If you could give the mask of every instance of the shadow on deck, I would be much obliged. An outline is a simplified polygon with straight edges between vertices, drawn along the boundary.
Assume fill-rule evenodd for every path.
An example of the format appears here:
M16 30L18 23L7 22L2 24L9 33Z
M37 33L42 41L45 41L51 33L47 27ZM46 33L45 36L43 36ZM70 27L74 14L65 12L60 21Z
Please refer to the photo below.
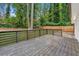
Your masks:
M72 38L63 37L59 36L51 35L48 34L48 35L41 36L37 38L33 38L32 40L23 41L15 44L3 47L0 48L0 55L3 56L8 56L6 55L11 56L74 56L75 54L75 56L79 55L79 44L77 40Z

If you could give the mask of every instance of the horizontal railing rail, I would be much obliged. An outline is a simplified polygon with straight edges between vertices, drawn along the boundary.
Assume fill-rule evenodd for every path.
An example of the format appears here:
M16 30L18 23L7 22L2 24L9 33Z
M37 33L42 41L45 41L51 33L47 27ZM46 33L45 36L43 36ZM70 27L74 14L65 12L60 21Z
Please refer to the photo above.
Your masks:
M0 30L0 46L6 45L11 43L16 43L20 41L23 41L23 40L28 40L36 37L39 37L43 35L46 35L46 34L52 34L52 35L56 35L57 33L59 33L59 35L61 35L62 36L62 30L54 29L54 30L53 29L33 29L33 30L27 30L27 29L16 29L16 30L2 30L2 31ZM56 33L56 32L58 32ZM55 34L56 33L56 34Z

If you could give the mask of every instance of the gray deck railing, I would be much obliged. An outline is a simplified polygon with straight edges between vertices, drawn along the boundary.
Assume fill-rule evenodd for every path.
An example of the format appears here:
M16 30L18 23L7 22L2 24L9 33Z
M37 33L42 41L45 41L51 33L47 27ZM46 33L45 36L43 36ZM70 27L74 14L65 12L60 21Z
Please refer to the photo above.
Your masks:
M12 43L16 43L23 40L29 40L33 38L37 37L48 34L57 35L54 33L58 32L56 33L60 33L58 34L62 36L62 30L58 30L54 29L55 30L45 29L37 29L31 30L21 29L19 30L10 30L6 31L8 30L2 31L0 31L0 46Z

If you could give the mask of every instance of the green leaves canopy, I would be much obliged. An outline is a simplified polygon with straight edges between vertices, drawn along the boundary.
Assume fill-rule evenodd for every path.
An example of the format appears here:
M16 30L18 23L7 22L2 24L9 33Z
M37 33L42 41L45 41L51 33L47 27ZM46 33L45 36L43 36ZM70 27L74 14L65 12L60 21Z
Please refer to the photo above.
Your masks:
M28 27L26 26L27 22L27 16L26 18L27 12L27 5L25 4L14 4L14 6L16 9L16 17L17 23L17 27Z

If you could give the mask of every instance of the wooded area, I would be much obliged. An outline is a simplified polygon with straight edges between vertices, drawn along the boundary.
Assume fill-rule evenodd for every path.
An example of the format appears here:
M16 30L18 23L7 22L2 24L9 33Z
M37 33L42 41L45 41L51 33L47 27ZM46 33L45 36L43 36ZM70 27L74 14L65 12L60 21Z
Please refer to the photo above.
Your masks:
M66 26L71 25L71 16L70 18L71 15L70 10L71 12L70 8L70 4L66 3L34 3L36 4L29 3L25 4L21 3L17 4L18 3L8 4L10 3L6 4L5 3L6 8L5 11L6 11L3 17L4 18L0 18L0 27L16 28L27 28L31 27L32 29L32 27L47 26ZM11 7L15 10L14 14L16 15L14 16L9 15L11 14L10 10L11 12ZM2 11L0 11L0 12L4 12Z

